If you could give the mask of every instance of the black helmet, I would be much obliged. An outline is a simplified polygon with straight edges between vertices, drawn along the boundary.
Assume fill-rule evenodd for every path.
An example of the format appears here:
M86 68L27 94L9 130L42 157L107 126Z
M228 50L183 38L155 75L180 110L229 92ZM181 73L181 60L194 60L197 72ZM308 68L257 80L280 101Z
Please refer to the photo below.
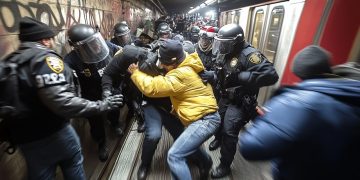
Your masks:
M127 24L123 22L119 22L121 23L117 23L114 27L114 35L117 36L122 36L127 34L130 33L130 30Z
M169 25L170 24L168 24L164 22L162 23L160 23L157 29L157 34L159 38L162 38L169 39L171 35L171 29Z
M131 43L130 29L126 23L127 22L119 22L121 23L117 23L114 27L114 35L116 39L115 45L116 44L123 47L126 45L132 44Z
M92 27L90 25L84 24L76 24L78 25L71 26L69 30L68 31L69 41L70 45L74 45L72 44L83 40L84 40L89 37L95 34L96 32L96 30Z
M222 54L227 54L231 53L234 49L234 47L238 47L239 45L243 44L244 40L244 32L242 28L237 24L229 24L220 28L214 39L215 39L213 45L213 54L219 53Z
M192 26L190 31L192 32L190 33L194 33L198 34L200 31L200 27L196 26Z
M84 24L79 24L72 26L68 31L69 40L69 44L74 47L74 49L77 53L82 61L85 63L95 63L100 61L106 58L109 54L109 49L105 41L99 32L98 33L95 29L88 25Z

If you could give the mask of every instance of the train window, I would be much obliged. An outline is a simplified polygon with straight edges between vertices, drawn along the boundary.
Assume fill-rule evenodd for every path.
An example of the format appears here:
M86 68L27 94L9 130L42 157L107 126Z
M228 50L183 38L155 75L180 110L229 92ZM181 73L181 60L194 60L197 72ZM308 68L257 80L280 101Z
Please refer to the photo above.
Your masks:
M228 13L227 22L226 24L230 24L234 21L232 21L234 16L234 12L232 11Z
M262 9L260 9L256 11L255 16L255 20L253 33L251 41L251 43L255 48L259 48L261 35L262 34L262 30L264 19L264 10Z
M235 13L234 19L233 23L239 24L240 16L240 10L236 10Z
M282 6L276 6L278 7L274 7L271 13L270 21L266 38L265 42L264 53L268 60L273 63L275 57L278 44L281 30L282 25L284 17L284 7Z
M226 25L227 24L228 14L230 12L225 12L223 16L222 22L222 26Z

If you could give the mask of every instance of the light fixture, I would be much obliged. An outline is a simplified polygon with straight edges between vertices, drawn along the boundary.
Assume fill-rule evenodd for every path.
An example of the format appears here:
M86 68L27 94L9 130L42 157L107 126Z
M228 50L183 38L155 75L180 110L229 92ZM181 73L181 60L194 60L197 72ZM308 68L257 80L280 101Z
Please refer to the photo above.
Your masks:
M210 5L217 1L218 0L207 0L204 2L206 5Z

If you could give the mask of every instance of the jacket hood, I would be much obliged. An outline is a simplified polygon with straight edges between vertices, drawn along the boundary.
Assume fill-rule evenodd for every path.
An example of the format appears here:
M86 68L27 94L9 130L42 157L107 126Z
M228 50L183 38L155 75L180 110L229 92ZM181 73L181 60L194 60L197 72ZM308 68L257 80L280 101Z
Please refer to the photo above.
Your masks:
M344 79L315 79L311 80L308 80L304 81L297 86L297 88L322 93L333 97L342 100L352 103L355 103L356 105L360 105L360 81Z
M180 64L178 67L188 66L194 69L195 72L197 73L201 72L205 70L204 65L203 66L202 62L197 53L187 54L186 52L186 57Z

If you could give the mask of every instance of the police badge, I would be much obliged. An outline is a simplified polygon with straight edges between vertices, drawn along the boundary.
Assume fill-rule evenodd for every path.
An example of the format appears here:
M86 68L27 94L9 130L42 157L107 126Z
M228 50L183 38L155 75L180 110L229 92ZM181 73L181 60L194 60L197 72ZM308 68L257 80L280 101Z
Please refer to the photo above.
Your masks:
M261 55L257 52L253 53L252 53L248 59L249 59L249 61L255 64L259 64L261 61L261 56L260 58Z
M232 68L236 66L238 61L239 60L235 57L231 59L230 63L230 67L232 67Z
M90 77L91 75L91 73L90 69L84 69L82 73L87 77Z
M50 57L46 57L46 59L45 59L48 66L52 71L58 74L64 70L64 65L63 61L59 58L58 57L48 56Z

